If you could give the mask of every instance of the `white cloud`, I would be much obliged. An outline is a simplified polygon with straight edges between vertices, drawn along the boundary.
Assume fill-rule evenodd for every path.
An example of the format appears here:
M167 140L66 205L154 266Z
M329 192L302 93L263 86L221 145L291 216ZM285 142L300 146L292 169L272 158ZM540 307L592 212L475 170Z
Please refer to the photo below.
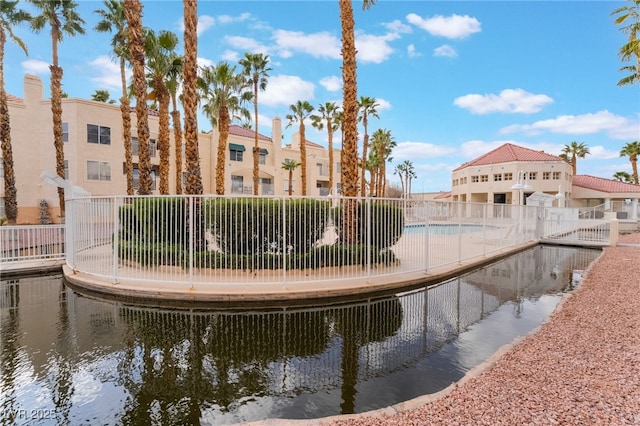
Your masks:
M90 80L98 84L100 89L106 88L107 89L116 89L121 90L122 85L119 64L113 62L109 56L105 56L103 55L90 62L89 65L96 75L95 77L91 77ZM129 68L126 71L127 80L131 76L132 72ZM115 96L117 99L119 96Z
M477 19L466 15L463 16L455 14L450 16L437 15L430 18L424 18L416 14L412 13L406 16L408 22L426 31L435 36L439 36L454 39L463 39L474 33L481 32L481 24Z
M458 56L457 52L452 46L445 44L443 45L438 47L434 49L434 56L439 57L450 57L454 58Z
M552 119L538 121L528 125L514 125L508 126L500 130L503 134L518 132L524 132L528 134L538 134L543 131L548 131L554 133L580 135L597 133L601 131L607 131L610 137L617 139L629 139L624 136L631 135L635 132L635 137L638 137L638 130L640 127L640 120L636 119L630 119L613 114L606 110L580 115L565 115Z
M408 160L415 161L429 159L446 156L455 153L455 148L450 146L437 145L429 143L417 142L402 142L397 144L393 151L393 155L394 161L399 161Z
M238 22L243 22L247 20L251 17L250 13L245 12L237 16L223 15L222 15L218 17L218 21L222 24L228 24Z
M493 112L516 113L534 113L540 111L544 105L554 102L553 99L546 95L542 94L533 94L521 89L505 89L499 95L491 94L479 95L481 94L470 94L459 97L454 100L454 104L460 107L468 110L475 114L485 114Z
M378 112L386 110L390 110L392 108L390 102L384 99L380 98L376 98L376 103L379 105L375 108Z
M269 82L265 91L261 96L261 102L265 105L274 106L281 105L288 106L295 103L299 100L305 101L311 101L314 97L314 93L315 87L313 83L302 80L299 76L283 75L269 77Z
M205 31L211 27L215 24L215 18L212 17L207 15L202 15L198 17L197 28L197 35L199 36ZM184 28L181 29L184 31Z
M412 58L421 56L422 55L418 52L417 52L414 44L410 44L407 48L407 52L408 56Z
M22 67L26 73L33 74L49 74L50 70L49 69L49 63L44 61L31 59L21 62Z
M308 54L314 57L323 58L336 59L340 59L341 45L339 39L327 32L323 32L312 34L306 34L302 32L281 30L275 30L273 36L280 56L287 57L291 56L293 52L299 52Z
M390 31L396 33L410 33L412 32L412 28L408 25L405 24L399 20L394 20L394 21L384 24L385 28L386 28Z
M378 36L365 34L356 34L356 38L355 42L357 51L358 60L363 62L380 63L388 60L390 56L393 52L393 48L388 43L401 37L395 33L389 33L382 36Z
M596 146L590 146L587 144L590 152L591 153L584 158L579 161L586 160L603 160L601 159L608 160L618 158L620 158L619 151L613 151L606 148L600 145Z
M339 91L342 87L342 80L340 77L336 76L327 76L329 77L325 77L320 80L320 84L327 90L332 92Z
M510 143L522 146L525 146L522 143L508 140L496 141L471 140L464 143L459 147L458 151L460 156L464 158L470 159L474 159L506 143Z
M226 50L221 54L221 59L226 61L235 63L239 61L240 57L238 51L230 50Z
M258 53L269 54L270 48L263 44L252 38L240 36L225 36L224 40L231 46L236 49L242 50L243 52Z

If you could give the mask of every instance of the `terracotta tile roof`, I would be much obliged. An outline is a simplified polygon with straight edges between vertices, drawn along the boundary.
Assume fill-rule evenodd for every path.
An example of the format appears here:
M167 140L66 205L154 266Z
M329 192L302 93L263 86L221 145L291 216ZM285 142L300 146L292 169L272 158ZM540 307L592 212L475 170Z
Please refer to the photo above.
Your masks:
M230 134L234 135L254 139L254 131L250 129L247 129L241 126L237 125L231 125L229 129ZM266 141L271 142L271 138L258 133L258 139Z
M159 112L148 107L147 110L149 116L159 116ZM131 107L130 108L130 112L134 114L136 113L136 108L137 107L133 106Z
M572 185L608 193L640 193L640 185L636 185L623 182L617 180L609 179L587 175L578 175L573 177Z
M7 93L7 98L9 102L23 102L23 99L13 95Z
M305 145L306 145L313 148L325 149L322 145L312 142L308 140L305 140Z
M440 194L434 197L434 200L438 199L442 199L451 198L452 194L452 192L448 191L450 192L443 192Z
M486 153L479 157L469 162L463 164L454 170L455 171L463 169L467 167L503 163L517 161L528 162L563 161L560 157L546 153L542 151L538 151L507 143L495 149Z

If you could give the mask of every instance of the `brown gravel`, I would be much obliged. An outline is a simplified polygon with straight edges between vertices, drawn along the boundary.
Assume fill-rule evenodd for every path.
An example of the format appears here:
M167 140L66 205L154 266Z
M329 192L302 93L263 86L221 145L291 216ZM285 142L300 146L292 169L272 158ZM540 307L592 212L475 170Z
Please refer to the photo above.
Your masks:
M493 357L474 378L472 373L459 383L442 392L440 398L422 398L384 410L346 418L342 416L322 420L321 424L344 425L604 425L640 425L640 232L621 236L618 246L605 249L603 254L591 265L576 292L565 297L553 315L536 332L516 343L508 350Z

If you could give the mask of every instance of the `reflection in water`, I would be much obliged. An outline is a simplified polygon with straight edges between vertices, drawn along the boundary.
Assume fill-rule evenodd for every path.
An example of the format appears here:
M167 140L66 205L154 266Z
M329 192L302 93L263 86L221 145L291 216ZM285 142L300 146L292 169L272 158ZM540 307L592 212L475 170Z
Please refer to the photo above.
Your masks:
M25 424L37 419L39 424L138 424L141 420L154 424L221 424L272 418L310 418L376 409L444 388L491 355L498 347L533 329L553 311L562 291L574 288L582 270L599 255L599 251L557 247L538 247L429 289L422 288L379 299L368 299L355 303L306 308L279 308L260 310L186 310L137 307L86 298L65 287L60 276L21 279L0 282L1 332L0 425Z

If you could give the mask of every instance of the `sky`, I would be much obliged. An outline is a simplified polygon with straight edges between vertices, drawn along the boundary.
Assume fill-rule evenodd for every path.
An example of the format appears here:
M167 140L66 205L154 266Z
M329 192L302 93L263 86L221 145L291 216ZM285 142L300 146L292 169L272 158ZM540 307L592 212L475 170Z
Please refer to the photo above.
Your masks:
M584 142L591 153L578 161L578 173L608 178L618 171L632 172L628 158L618 155L626 143L640 139L640 85L618 87L616 82L625 76L618 52L628 38L614 23L612 12L630 1L379 1L366 11L355 1L358 95L375 98L379 118L369 117L368 134L378 129L389 130L397 145L387 168L389 182L400 187L400 178L392 173L396 165L406 160L412 161L417 177L412 182L413 193L451 190L451 170L503 144L511 143L557 155L572 141ZM245 52L269 54L270 73L266 90L259 94L259 132L271 137L271 121L275 116L282 117L284 142L289 144L298 124L286 129L289 106L301 99L316 107L327 102L341 103L341 34L338 1L202 1L198 1L198 61L203 66L225 61L236 65ZM80 0L78 11L86 22L86 34L65 38L59 48L59 65L64 69L63 90L71 97L90 99L95 90L108 90L114 100L120 97L119 69L110 49L111 34L93 31L100 17L93 11L104 8L103 2ZM50 96L48 66L52 60L50 35L46 29L38 34L21 25L13 30L29 47L29 57L9 39L5 49L5 89L11 94L22 98L24 74L39 74L45 85L45 96ZM158 31L173 31L183 43L182 0L143 1L143 25ZM307 126L306 139L327 147L327 133ZM210 130L212 126L202 114L198 123L201 130ZM335 147L341 147L339 131L334 136ZM26 10L32 5L20 2Z

